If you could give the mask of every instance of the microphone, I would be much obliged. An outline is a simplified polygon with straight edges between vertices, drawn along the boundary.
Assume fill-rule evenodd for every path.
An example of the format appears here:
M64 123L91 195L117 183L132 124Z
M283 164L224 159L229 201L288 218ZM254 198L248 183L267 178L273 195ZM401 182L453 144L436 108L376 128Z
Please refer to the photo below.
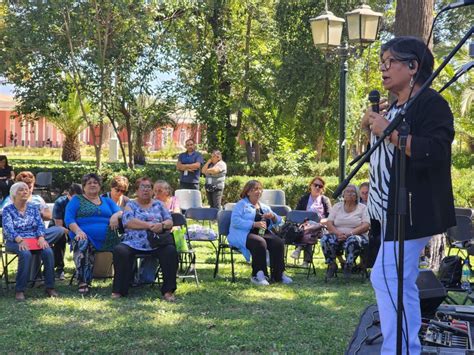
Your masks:
M461 0L463 1L458 1L454 3L452 3L444 7L440 12L440 13L445 11L465 6L472 5L474 4L474 0Z
M379 91L375 90L372 90L369 94L368 99L371 104L372 111L378 113L379 113L379 107L380 95Z

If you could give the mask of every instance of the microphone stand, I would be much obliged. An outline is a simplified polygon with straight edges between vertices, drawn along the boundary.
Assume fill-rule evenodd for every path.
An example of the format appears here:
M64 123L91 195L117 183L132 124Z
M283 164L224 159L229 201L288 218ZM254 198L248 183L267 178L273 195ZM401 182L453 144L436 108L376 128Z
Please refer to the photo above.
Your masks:
M442 92L458 80L461 76L465 74L471 69L474 67L474 62L470 62L466 68L464 68L464 66L458 70L452 78L437 92L441 93Z
M397 319L397 354L402 355L402 331L403 309L403 277L404 255L405 226L406 214L406 189L405 185L406 171L406 154L405 154L407 130L404 126L408 126L405 119L407 112L420 95L428 89L433 81L450 61L474 32L474 25L452 50L442 63L432 74L411 99L407 101L400 111L390 123L376 142L365 154L354 169L350 173L339 185L333 193L333 198L337 198L361 168L363 164L369 161L371 155L394 130L398 128L400 149L399 155L399 167L398 176L395 177L399 183L398 190L398 196L396 196L395 213L397 217L396 229L399 245L398 266ZM405 137L402 136L406 133Z

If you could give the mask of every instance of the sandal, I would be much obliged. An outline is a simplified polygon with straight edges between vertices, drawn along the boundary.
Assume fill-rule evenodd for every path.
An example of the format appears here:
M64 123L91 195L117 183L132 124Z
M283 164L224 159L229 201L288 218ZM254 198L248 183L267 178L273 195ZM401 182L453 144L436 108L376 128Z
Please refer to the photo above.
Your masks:
M85 295L89 293L89 288L87 284L81 284L80 286L79 284L78 290L79 294Z
M163 295L163 300L167 302L171 302L171 303L176 301L176 298L173 293L169 292L168 292Z

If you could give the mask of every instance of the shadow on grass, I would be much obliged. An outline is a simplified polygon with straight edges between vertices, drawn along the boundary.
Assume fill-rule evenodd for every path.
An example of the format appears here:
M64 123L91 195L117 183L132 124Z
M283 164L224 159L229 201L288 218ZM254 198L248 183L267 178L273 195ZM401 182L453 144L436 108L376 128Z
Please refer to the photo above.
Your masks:
M361 283L359 279L323 283L324 265L318 265L316 277L290 273L294 280L292 285L275 284L268 287L256 287L250 283L250 265L240 261L236 263L238 278L235 284L224 278L213 279L213 264L198 264L198 273L202 282L198 288L192 281L178 283L177 302L172 304L161 301L159 288L147 286L131 289L130 296L119 300L110 299L111 281L95 281L91 296L80 297L75 287L69 287L67 281L58 283L57 288L61 295L61 299L45 299L43 289L28 289L27 294L28 302L16 303L13 299L14 291L10 290L0 299L0 319L5 326L0 328L0 337L3 341L3 349L12 352L124 352L130 350L136 352L151 352L240 353L267 352L340 354L344 352L362 311L367 305L375 302L369 282ZM230 275L230 263L223 263L221 267L221 275ZM212 259L204 248L198 252L203 254L201 260Z

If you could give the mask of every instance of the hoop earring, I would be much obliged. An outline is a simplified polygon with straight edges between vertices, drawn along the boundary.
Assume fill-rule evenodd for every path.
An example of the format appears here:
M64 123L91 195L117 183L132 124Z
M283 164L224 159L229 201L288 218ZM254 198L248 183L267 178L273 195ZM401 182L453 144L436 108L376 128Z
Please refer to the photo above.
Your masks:
M413 76L412 76L409 83L410 88L412 88L414 85L415 84Z

